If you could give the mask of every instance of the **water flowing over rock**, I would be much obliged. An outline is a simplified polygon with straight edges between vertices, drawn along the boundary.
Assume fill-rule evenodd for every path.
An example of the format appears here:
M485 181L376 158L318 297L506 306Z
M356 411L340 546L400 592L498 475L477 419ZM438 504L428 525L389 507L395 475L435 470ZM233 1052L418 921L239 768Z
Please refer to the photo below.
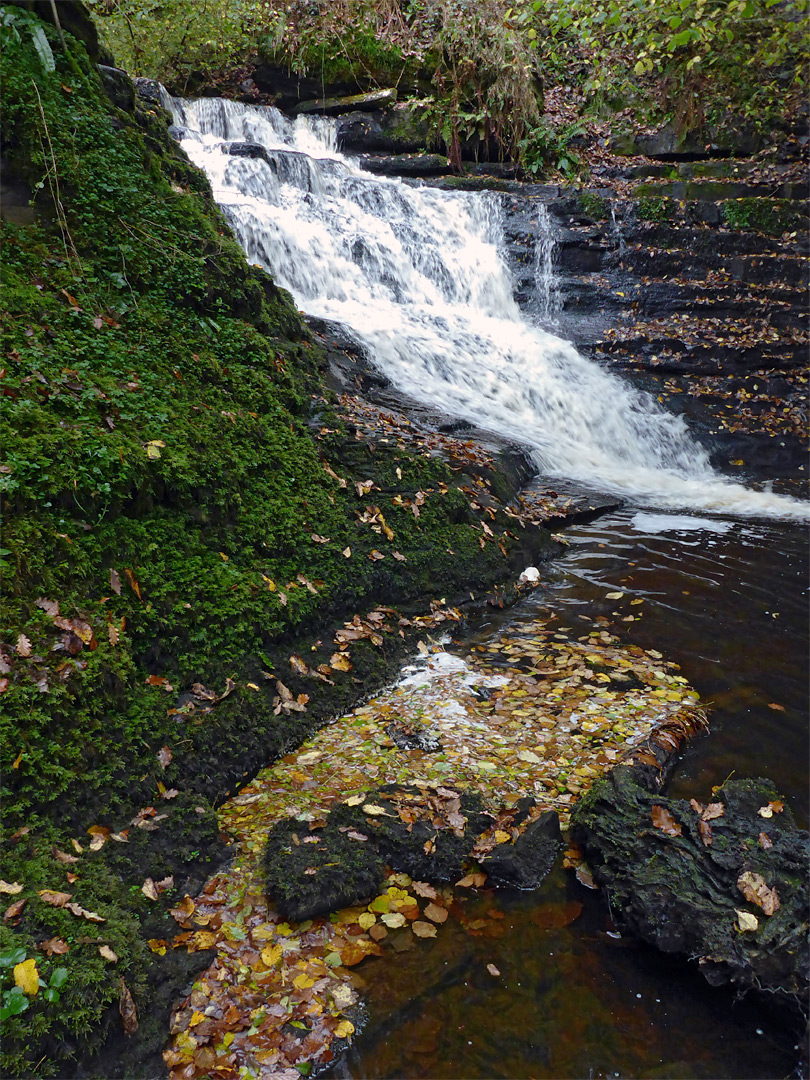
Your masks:
M166 97L188 154L204 171L248 258L268 269L308 315L345 325L382 374L410 397L530 447L539 470L659 504L733 513L807 517L808 507L792 499L749 489L721 478L711 467L707 451L692 438L683 420L666 412L651 396L638 392L581 356L569 342L525 322L514 299L512 282L504 258L499 200L493 193L448 192L370 176L336 149L336 128L329 120L308 116L289 121L274 109L215 99L183 101ZM264 156L233 156L231 143L264 146Z

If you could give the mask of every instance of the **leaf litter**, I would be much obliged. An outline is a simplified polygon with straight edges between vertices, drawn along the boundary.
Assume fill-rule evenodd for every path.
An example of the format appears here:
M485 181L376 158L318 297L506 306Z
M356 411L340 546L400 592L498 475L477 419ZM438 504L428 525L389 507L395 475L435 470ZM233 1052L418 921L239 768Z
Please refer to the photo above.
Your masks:
M454 887L414 881L405 873L391 873L378 896L323 917L296 924L283 921L264 894L260 861L268 828L286 817L299 818L308 843L337 800L364 807L370 819L385 809L365 797L371 788L386 784L408 784L420 791L427 813L445 805L443 827L450 828L459 791L479 792L495 820L475 845L478 859L500 843L514 842L532 818L551 808L567 826L573 802L595 779L621 761L637 760L656 765L654 739L676 746L706 722L695 691L659 653L623 643L601 628L579 639L557 625L539 619L514 625L498 636L475 643L464 659L429 637L398 683L321 731L261 773L220 810L220 822L235 851L234 865L210 878L196 901L188 896L171 911L180 928L172 941L152 939L148 944L158 956L173 948L216 951L212 962L172 1017L172 1041L163 1055L172 1078L298 1076L326 1067L361 1023L359 964L412 947L427 948L450 918L471 935L500 936L502 913L494 908L483 918L465 916L465 899L489 884L476 862ZM536 800L535 811L517 828L512 825L515 803L528 794ZM572 849L564 863L586 873Z

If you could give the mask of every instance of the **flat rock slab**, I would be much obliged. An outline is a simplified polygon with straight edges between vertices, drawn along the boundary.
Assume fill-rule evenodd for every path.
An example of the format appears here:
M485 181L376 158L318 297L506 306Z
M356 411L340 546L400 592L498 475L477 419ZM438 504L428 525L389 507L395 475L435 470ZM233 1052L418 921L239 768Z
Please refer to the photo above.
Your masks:
M756 988L808 1002L808 892L807 869L810 858L810 834L799 829L771 783L765 779L733 780L713 791L710 803L662 798L641 785L639 769L621 765L593 786L573 814L573 837L583 849L596 882L606 891L613 915L621 927L664 951L696 958L705 977L712 986L729 983L743 989Z

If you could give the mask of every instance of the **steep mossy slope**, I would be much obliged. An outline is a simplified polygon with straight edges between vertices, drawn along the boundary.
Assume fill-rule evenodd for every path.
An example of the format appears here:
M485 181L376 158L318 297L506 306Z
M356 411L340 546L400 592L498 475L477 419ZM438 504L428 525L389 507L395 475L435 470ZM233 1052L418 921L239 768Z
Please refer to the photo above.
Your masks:
M451 596L502 579L508 565L496 543L481 545L470 506L444 462L392 445L375 454L336 418L323 383L323 360L288 295L244 259L200 174L167 136L165 119L139 102L124 113L110 102L82 44L29 16L2 28L3 277L2 281L3 609L0 665L4 878L12 887L0 933L5 1075L137 1075L160 1045L167 1016L162 1003L196 959L153 956L146 939L165 936L164 908L200 885L218 843L214 808L241 780L382 678L401 644L358 642L352 649L353 672L335 671L308 708L279 711L273 672L298 696L314 685L290 672L289 655L304 649L313 667L335 650L326 626L379 603ZM12 968L25 957L47 983L61 967L68 972L57 992L19 995ZM140 1031L110 1057L93 1056L120 1035L125 984L141 1015ZM370 500L382 501L394 542L359 521ZM406 500L391 506L391 494L435 490L417 518ZM161 883L159 903L141 890L147 877ZM104 921L67 909L59 893ZM196 682L198 707L196 714L187 702ZM387 545L387 558L370 557L373 548ZM56 68L40 45L46 34ZM377 494L354 485L373 480Z

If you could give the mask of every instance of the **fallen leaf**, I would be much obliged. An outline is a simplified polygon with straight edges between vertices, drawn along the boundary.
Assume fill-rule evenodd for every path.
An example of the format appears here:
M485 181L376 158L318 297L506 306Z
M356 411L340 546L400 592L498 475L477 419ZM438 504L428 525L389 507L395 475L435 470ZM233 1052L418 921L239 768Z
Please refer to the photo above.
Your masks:
M38 948L44 952L49 956L56 955L65 955L69 950L69 945L62 939L55 937L39 943Z
M765 805L767 806L760 807L758 811L759 816L768 819L773 816L773 811L770 805Z
M435 938L437 935L437 927L431 923L419 920L415 920L411 925L411 929L416 936L422 938Z
M351 548L348 545L347 547L343 549L342 554L345 558L350 558L352 554Z
M157 757L158 761L165 770L171 762L173 757L173 752L169 747L164 745L158 752Z
M98 947L98 951L101 957L112 963L117 963L119 959L117 955L108 945L105 944Z
M355 1001L355 995L351 987L346 984L339 984L330 988L330 993L334 1003L337 1008L342 1010L351 1007Z
M347 672L353 669L347 654L340 652L335 652L330 659L330 667L334 670Z
M132 570L125 568L124 573L132 589L140 601L141 598L141 594L139 585L133 574Z
M381 806L369 803L365 803L362 808L364 813L370 816L376 816L387 815L387 811Z
M622 599L626 593L619 591L615 592L611 592L606 594L606 599L617 600Z
M348 1020L343 1019L337 1026L335 1030L335 1036L338 1038L349 1038L354 1033L355 1029L354 1025Z
M738 888L749 902L753 903L762 909L765 915L771 916L779 909L780 903L776 889L769 887L761 875L746 870L739 877L737 883Z
M76 903L66 903L63 907L75 915L86 919L91 922L100 923L106 922L106 919L95 912L90 911Z
M708 846L712 844L713 840L711 824L705 820L698 821L698 830L704 846Z
M433 903L429 903L424 910L424 915L430 920L435 923L442 924L448 919L448 910Z
M27 903L27 899L23 898L10 904L3 914L3 921L6 922L15 918L20 914Z
M489 973L494 977L500 977L501 973L499 969L492 963L488 963L486 966Z
M67 864L75 863L79 862L79 857L71 855L64 852L54 846L51 846L51 854L60 862Z
M760 832L758 836L759 842L762 847L766 849L774 846L768 835L764 832Z
M768 704L768 708L775 711L785 712L786 711L785 707L779 704L773 702Z
M658 805L654 805L651 812L653 825L658 829L671 836L682 835L682 826L677 821L671 812L664 807Z
M741 932L750 931L756 931L758 928L758 920L756 916L751 913L738 909L734 909L737 916L737 924L738 928Z
M389 912L381 915L381 921L388 927L392 929L403 927L406 921L405 916L399 912Z
M412 881L411 886L412 890L420 896L424 898L432 899L436 899L438 894L435 888L431 885L427 883L418 881Z
M38 894L45 903L58 907L64 907L71 899L72 893L63 892L51 890L39 890Z
M120 576L116 569L110 568L110 586L114 593L120 596L121 594L121 583Z
M724 816L724 804L720 802L708 804L702 812L702 821L708 821Z
M9 883L4 880L0 879L0 894L11 895L15 895L22 891L23 885L17 882Z
M125 1034L130 1035L134 1034L138 1027L137 1010L131 993L125 983L121 978L120 985L119 1011L121 1015Z
M301 676L305 676L309 674L309 669L306 663L297 655L291 655L289 658L289 662L294 674Z
M358 923L362 928L367 930L376 923L376 915L371 912L363 912L358 919Z
M29 657L32 651L30 639L23 634L19 634L15 648L15 650L20 657Z
M151 877L148 877L144 882L141 888L141 892L149 899L155 901L157 900L159 895L155 883Z
M22 962L15 965L13 970L15 983L27 996L36 996L39 989L39 975L34 958L29 958Z
M355 806L359 805L365 801L366 795L364 794L356 794L351 796L345 800L346 805L351 806Z

